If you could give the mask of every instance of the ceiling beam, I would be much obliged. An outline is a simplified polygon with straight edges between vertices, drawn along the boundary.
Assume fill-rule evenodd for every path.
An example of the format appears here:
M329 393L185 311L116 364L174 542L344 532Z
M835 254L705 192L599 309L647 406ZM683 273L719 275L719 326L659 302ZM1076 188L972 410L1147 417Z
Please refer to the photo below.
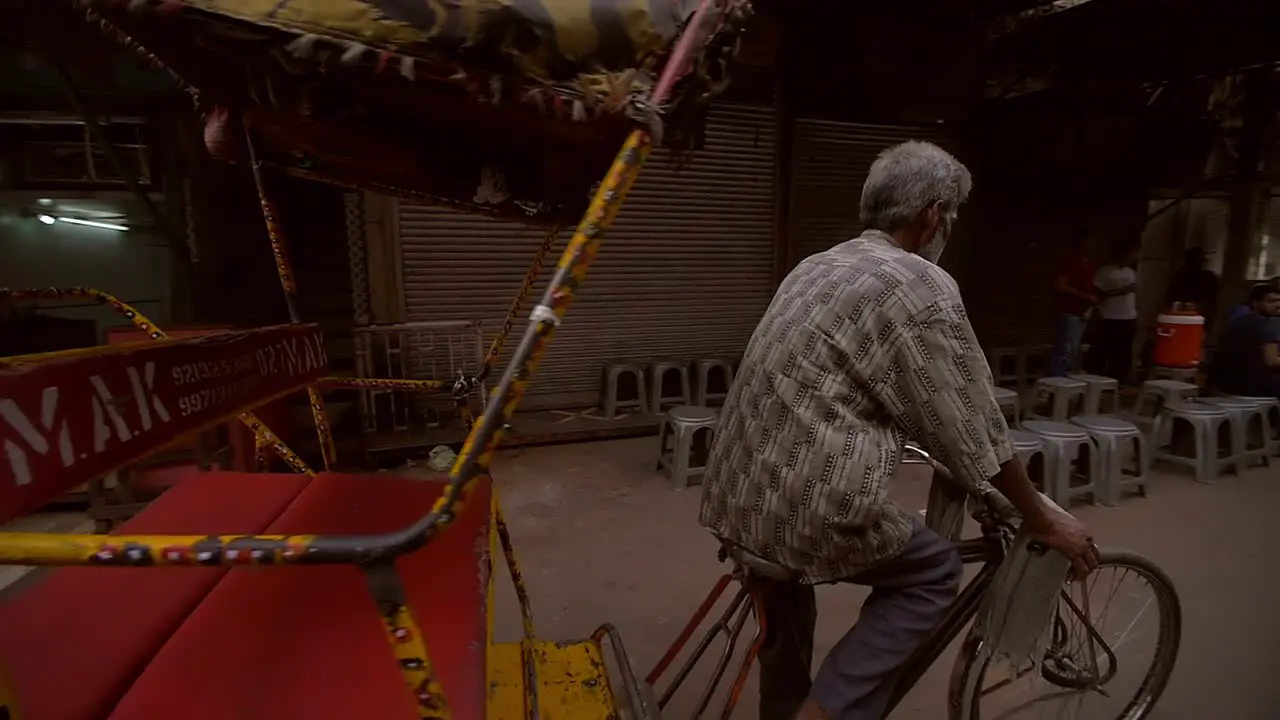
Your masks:
M1062 12L1075 9L1094 0L1052 0L1054 1L999 17L994 21L989 36L992 40L1008 34L1028 23L1037 21Z

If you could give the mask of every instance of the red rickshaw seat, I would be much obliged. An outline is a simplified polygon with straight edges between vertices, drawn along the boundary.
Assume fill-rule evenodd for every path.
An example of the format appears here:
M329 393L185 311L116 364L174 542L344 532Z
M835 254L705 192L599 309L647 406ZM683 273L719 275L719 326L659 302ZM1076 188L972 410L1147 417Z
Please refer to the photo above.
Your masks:
M172 634L226 574L223 568L188 567L155 569L78 567L58 569L5 605L0 615L0 671L6 674L23 720L99 720L108 714ZM304 475L218 472L192 474L118 529L115 534L261 534L299 496L309 479Z
M314 720L318 718L412 719L420 717L384 634L380 616L362 572L352 565L237 569L220 582L173 635L110 716L112 720L227 720ZM484 715L491 486L485 478L460 505L455 521L424 547L398 560L397 567L411 608L422 629L434 667L456 720L480 720ZM266 532L292 534L387 532L406 527L426 513L442 491L444 483L391 476L320 474Z

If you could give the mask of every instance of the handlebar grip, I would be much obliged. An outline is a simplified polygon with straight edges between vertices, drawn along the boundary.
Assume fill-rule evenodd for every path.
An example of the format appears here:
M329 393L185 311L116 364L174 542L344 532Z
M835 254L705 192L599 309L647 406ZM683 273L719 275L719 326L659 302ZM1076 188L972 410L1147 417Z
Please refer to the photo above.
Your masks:
M978 496L988 507L992 511L1005 520L1020 518L1020 514L1012 504L1003 495L993 488L989 488L987 492L983 493ZM946 481L954 483L954 476L947 468L937 461L924 450L912 444L907 444L905 447L908 452L917 456L927 464Z

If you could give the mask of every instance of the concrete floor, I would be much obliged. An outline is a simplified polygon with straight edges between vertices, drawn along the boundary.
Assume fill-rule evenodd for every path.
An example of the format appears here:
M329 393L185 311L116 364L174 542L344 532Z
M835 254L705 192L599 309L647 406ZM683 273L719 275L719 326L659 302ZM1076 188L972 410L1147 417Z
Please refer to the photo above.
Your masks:
M638 673L647 672L719 575L715 542L696 525L698 490L672 491L653 469L657 440L646 438L521 449L503 453L494 468L505 510L531 595L541 637L579 639L607 620L619 628ZM1226 476L1217 485L1198 485L1182 474L1155 472L1148 498L1129 498L1119 508L1077 507L1102 545L1132 549L1156 561L1173 578L1181 595L1184 620L1180 659L1168 689L1151 717L1155 720L1280 719L1280 684L1274 677L1280 662L1280 575L1274 569L1280 549L1280 531L1270 524L1280 507L1280 469L1257 469L1242 477ZM848 586L819 588L818 658L822 657L853 622L866 592ZM942 718L952 655L949 650L892 717ZM924 508L927 477L916 473L899 481L894 493L906 508ZM509 586L501 585L498 639L517 639L520 625ZM755 718L754 676L735 717ZM677 698L671 717L687 716L693 698ZM1106 719L1087 712L1059 716Z

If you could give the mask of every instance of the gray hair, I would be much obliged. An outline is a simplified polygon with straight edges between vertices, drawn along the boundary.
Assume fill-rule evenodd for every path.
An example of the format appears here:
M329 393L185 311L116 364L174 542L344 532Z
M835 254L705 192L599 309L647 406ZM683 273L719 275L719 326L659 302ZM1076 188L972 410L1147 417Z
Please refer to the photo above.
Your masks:
M871 166L862 191L860 206L860 221L864 228L893 232L913 222L918 215L935 203L941 203L943 214L953 215L967 198L972 186L971 173L953 156L935 144L919 141L909 141L884 149Z

